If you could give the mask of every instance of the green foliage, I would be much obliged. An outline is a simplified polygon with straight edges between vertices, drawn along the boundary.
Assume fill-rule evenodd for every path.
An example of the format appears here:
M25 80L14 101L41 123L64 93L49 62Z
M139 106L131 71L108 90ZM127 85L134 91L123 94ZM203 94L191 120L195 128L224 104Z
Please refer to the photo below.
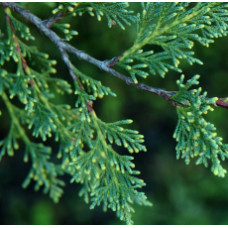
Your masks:
M69 41L73 38L73 36L79 35L77 34L79 33L75 30L70 29L70 24L66 23L62 24L57 23L53 23L53 26L59 31L63 34L64 34L66 40Z
M53 202L58 202L60 197L63 193L63 189L61 188L66 184L61 180L57 178L58 174L62 174L63 173L61 169L55 164L49 161L50 159L51 149L50 147L46 147L42 144L32 143L31 144L27 144L25 152L24 161L28 163L29 157L29 153L32 161L32 166L30 171L22 186L25 188L30 184L31 180L37 181L34 189L37 191L39 190L41 186L44 186L44 193L49 193L49 196L55 201Z
M107 124L99 120L99 124L100 124L103 135L107 137L109 142L111 143L115 142L116 145L121 146L123 145L126 149L127 148L130 153L142 151L146 151L146 147L145 146L140 143L144 143L144 136L139 134L139 132L134 130L128 129L124 129L121 125L128 124L129 124L133 122L132 120L125 120L119 121L112 123Z
M5 61L9 61L10 57L12 54L12 47L10 45L9 46L5 40L0 40L0 64L3 65ZM0 31L0 37L2 36ZM2 71L1 68L0 70Z
M84 74L77 69L75 67L75 72L77 76L81 79L82 84L86 86L86 91L94 97L90 98L93 100L97 98L97 97L102 98L105 96L103 95L110 95L115 97L117 95L113 92L112 92L110 88L105 86L101 84L101 82L94 79L85 74ZM80 89L79 87L78 89Z
M2 140L0 142L1 149L0 154L0 160L1 160L3 156L7 153L8 156L13 156L14 154L14 150L18 149L19 147L19 145L17 141L18 136L18 132L14 124L11 124L10 130L8 135Z
M181 73L179 66L181 60L185 60L190 64L196 63L203 64L200 60L194 57L194 51L190 50L194 47L194 42L198 42L207 47L215 40L212 39L226 35L227 35L227 3L187 3L183 2L177 3L165 3L160 2L156 3L142 3L142 12L138 14L137 21L137 26L138 30L136 39L132 47L125 52L119 65L129 72L133 80L137 83L137 77L141 77L145 78L150 74L158 74L164 78L169 70L174 70ZM141 48L149 49L149 51L145 51ZM159 46L161 50L158 49Z
M108 27L110 28L114 25L118 24L123 30L125 29L124 24L131 25L131 23L135 21L136 17L133 15L133 11L127 10L126 8L130 5L127 3L114 3L110 2L102 3L97 3L90 2L86 3L61 3L57 8L53 10L53 14L55 14L59 12L67 13L68 15L77 16L77 15L81 16L85 13L87 12L90 16L96 16L98 21L101 21L103 16L105 16L108 22Z
M75 81L76 109L72 108L68 105L52 103L52 98L58 93L66 92L71 94L73 90L65 80L52 77L49 75L56 72L54 66L57 62L49 59L47 54L41 52L35 47L31 47L19 38L33 39L27 26L12 16L7 8L7 14L11 23L7 23L8 27L8 37L2 43L2 66L5 60L13 60L17 66L17 73L10 73L1 68L0 88L1 94L11 116L12 125L7 137L1 141L1 158L6 152L10 157L18 147L17 138L22 138L25 145L24 162L31 161L31 169L22 186L27 187L33 179L36 183L35 190L39 190L44 185L44 193L48 193L57 203L63 192L64 182L57 177L65 172L72 175L72 179L83 184L82 192L87 202L90 197L92 203L91 208L102 203L105 210L110 208L117 213L121 220L131 223L132 202L142 205L150 205L144 193L136 191L146 184L140 179L135 177L139 172L133 170L134 165L131 161L133 157L118 155L106 141L106 133L109 141L112 137L119 146L121 142L131 151L147 150L141 145L144 141L137 131L122 128L118 125L129 123L132 121L122 121L112 124L107 124L97 118L92 118L87 109L88 102L97 98L101 98L105 95L116 96L109 88L104 86L98 81L82 73L77 68L73 69L86 88L86 92ZM22 124L26 125L34 137L40 138L44 141L54 136L56 141L59 141L59 150L56 155L61 160L59 165L52 162L52 152L51 148L30 140L23 129ZM20 108L11 103L4 91L8 91L10 100L17 97L25 108ZM112 8L108 3L107 11L103 13L110 20L109 13ZM120 12L127 4L117 4ZM98 5L91 3L99 16ZM59 28L66 27L66 25L59 25ZM50 87L55 89L50 91ZM4 43L8 44L5 48ZM118 132L121 128L122 133Z
M75 157L69 165L69 171L73 177L71 181L83 184L83 186L79 194L84 197L86 202L88 203L90 197L92 203L90 207L92 209L97 205L103 204L103 210L105 211L109 208L116 212L118 217L128 223L132 223L131 214L134 210L130 204L137 203L140 205L151 205L144 193L136 191L146 185L144 181L134 176L139 174L139 172L132 169L136 166L132 163L133 157L127 156L122 156L115 152L106 140L106 134L102 131L106 130L115 137L115 142L120 146L120 139L116 136L115 131L120 128L117 123L111 124L107 124L95 117L91 119L91 124L97 136L90 135L86 137L87 141L86 142L89 149L87 152L81 151L77 157ZM122 139L126 143L125 138L132 142L132 147L136 149L137 145L140 149L142 146L138 143L133 141L135 135L131 138L126 134ZM122 123L128 123L132 121L122 121ZM132 148L128 145L128 149L132 150ZM122 132L127 131L121 128ZM141 136L137 134L137 137L141 138Z
M57 73L55 66L58 62L49 59L49 55L42 52L32 45L34 39L27 24L22 20L12 15L10 9L4 8L6 28L1 28L7 34L0 33L0 94L11 120L10 128L7 136L0 141L0 160L6 154L12 157L22 142L25 148L24 162L31 162L31 169L22 186L27 187L32 180L36 182L34 190L39 190L43 186L44 193L48 194L57 203L63 193L64 183L59 176L66 174L71 175L71 182L81 183L82 187L79 195L84 197L86 203L90 203L90 208L101 205L105 211L109 208L116 213L119 218L129 224L133 223L131 216L134 211L133 204L150 206L151 204L141 189L146 184L138 176L141 172L134 170L133 156L121 155L114 150L114 144L125 147L130 153L145 151L144 138L139 132L131 129L124 129L124 125L132 123L132 120L122 120L111 123L107 123L98 118L93 108L93 102L105 95L117 96L109 87L105 86L98 80L82 72L72 64L71 74L75 74L76 80L71 84L64 79L52 76ZM96 17L100 21L104 15L107 19L109 28L117 23L123 30L125 25L129 25L133 22L137 21L137 36L133 46L126 51L117 64L128 71L134 82L138 83L138 77L145 78L151 74L158 74L163 77L170 69L180 72L179 63L182 58L189 63L202 63L199 59L195 58L192 49L195 41L207 46L214 41L213 39L227 34L227 3L142 3L142 12L137 14L127 8L128 3L61 3L52 12L62 16L81 16L85 13ZM216 98L208 99L205 92L200 96L201 88L189 90L191 86L198 84L198 76L193 77L184 84L182 75L178 83L179 91L169 99L179 103L177 107L178 123L174 135L177 141L177 158L183 157L188 165L192 158L197 157L196 164L203 164L207 167L211 161L211 169L214 174L224 178L226 171L220 164L227 156L228 145L222 143L222 138L217 136L214 125L206 121L203 117L215 102ZM53 29L61 33L67 42L79 32L70 29L70 24L56 22L52 24ZM58 94L60 98L65 92L73 98L76 105L63 104L55 100ZM59 147L56 151L46 145L48 138L55 140ZM6 61L13 66L9 71Z
M202 88L195 89L189 90L190 86L199 84L198 80L200 75L198 75L187 81L184 85L184 76L182 75L180 80L176 81L180 89L177 94L173 96L173 99L179 102L184 105L187 101L187 105L191 107L177 107L178 123L176 129L174 133L174 137L178 143L176 147L177 153L177 158L184 158L186 163L189 164L191 158L198 157L195 164L202 164L208 167L208 160L212 161L211 162L211 170L214 174L219 176L224 177L227 171L221 166L221 160L225 160L228 156L228 144L223 144L223 139L217 136L216 129L215 125L206 121L203 115L205 115L210 111L215 110L211 107L218 98L207 99L207 92L205 92L201 95Z

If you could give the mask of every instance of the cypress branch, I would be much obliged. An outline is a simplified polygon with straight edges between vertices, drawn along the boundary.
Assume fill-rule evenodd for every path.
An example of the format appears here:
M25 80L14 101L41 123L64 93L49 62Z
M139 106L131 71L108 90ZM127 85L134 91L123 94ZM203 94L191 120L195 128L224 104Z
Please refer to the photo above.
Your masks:
M27 187L31 180L35 180L35 191L44 185L44 191L57 203L63 193L64 182L58 177L64 174L71 175L71 181L82 184L80 195L90 204L90 208L101 205L105 211L109 208L116 213L119 218L129 224L133 223L131 215L134 211L133 204L152 206L141 188L145 185L144 181L137 176L140 172L134 169L133 157L119 154L113 149L112 145L122 146L132 153L147 150L144 144L144 137L137 131L123 127L133 122L129 120L122 120L111 123L107 123L98 118L93 107L93 102L105 95L117 96L111 89L78 69L71 60L69 53L97 67L101 70L140 90L152 93L166 100L177 109L178 122L174 134L177 144L176 149L178 158L184 158L187 165L192 159L196 158L196 164L202 164L210 167L214 175L224 177L226 172L221 163L228 158L228 145L224 143L222 138L217 135L215 126L207 121L204 116L215 107L220 107L228 109L228 98L209 98L206 92L202 92L202 88L191 89L200 83L198 74L185 83L183 74L177 82L177 91L170 91L150 86L139 82L140 78L146 78L153 74L160 75L163 79L170 70L181 72L179 65L182 60L186 60L189 64L198 63L202 65L202 61L194 57L193 46L197 42L207 47L216 38L227 35L227 14L228 3L142 3L141 12L137 14L128 8L130 4L124 3L60 3L53 11L54 16L50 17L46 20L42 20L32 13L15 3L1 2L5 14L7 35L0 42L0 95L12 120L8 134L0 143L0 159L6 154L12 157L19 146L18 142L21 138L25 145L24 162L31 161L31 169L22 186ZM124 30L135 21L137 25L137 35L131 47L120 55L103 61L97 59L69 44L69 42L78 32L70 29L70 24L62 24L58 23L62 18L82 16L84 14L96 17L98 21L106 19L109 28L116 25ZM40 52L36 47L31 47L27 40L34 41L28 26L24 23L23 18L36 26L38 30L52 41L57 47L73 81L73 87L64 79L49 76L56 73L55 66L57 62L49 59L48 54ZM59 144L59 149L56 155L59 160L58 164L53 163L51 158L54 154L51 148L31 140L22 126L27 127L32 136L40 139L44 142L49 138L54 138ZM74 95L75 103L74 108L67 104L55 104L51 98L64 93ZM5 68L5 61L14 61L17 66L16 72L9 72ZM14 97L18 98L20 105L14 105L11 101ZM121 73L114 68L120 66L125 73ZM21 15L23 19L18 20L13 13ZM154 45L159 46L161 51L153 50ZM53 31L54 27L62 34L60 35Z

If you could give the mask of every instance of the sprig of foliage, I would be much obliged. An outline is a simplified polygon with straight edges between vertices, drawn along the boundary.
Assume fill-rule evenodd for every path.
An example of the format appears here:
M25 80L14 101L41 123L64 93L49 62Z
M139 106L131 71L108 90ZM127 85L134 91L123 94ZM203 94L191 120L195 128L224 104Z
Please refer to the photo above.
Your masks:
M99 124L101 127L102 134L105 135L110 143L114 143L119 146L123 146L122 145L126 148L127 148L130 153L142 151L146 151L146 147L141 143L144 143L144 136L139 134L139 132L134 130L128 129L123 128L123 125L132 123L134 121L130 120L125 120L119 121L112 123L105 123L100 120L99 119Z
M78 34L79 33L75 30L70 29L70 24L66 23L61 24L59 23L53 23L53 26L63 34L64 34L66 40L69 41L74 37L72 36L77 36Z
M11 118L11 127L9 132L5 139L1 140L1 157L7 152L8 156L13 156L15 150L19 149L18 139L22 138L25 145L25 154L24 161L26 162L30 159L32 163L32 167L23 185L26 188L32 179L36 181L35 190L37 190L44 184L44 192L49 194L52 199L57 203L63 192L62 187L65 184L57 176L64 172L56 167L58 166L49 160L51 160L51 148L47 147L42 144L31 142L21 125L23 123L27 124L30 130L34 124L33 135L40 136L45 141L47 136L51 136L51 132L55 128L52 111L48 109L47 104L48 98L51 93L48 89L48 87L51 83L43 83L43 77L50 77L50 73L53 73L53 61L47 60L48 55L40 52L35 48L28 47L23 41L18 38L17 31L20 31L19 35L22 37L32 37L27 26L19 21L11 15L11 13L8 8L7 11L8 29L7 38L4 42L11 47L11 52L8 61L16 62L17 68L16 73L8 73L5 69L1 69L0 86L0 94L7 108ZM24 104L24 109L16 106L12 104L5 92L6 89L9 94L9 98L13 99L16 95L23 106ZM40 66L39 73L32 69L32 65ZM27 65L31 60L31 66ZM67 86L66 82L62 84ZM28 58L26 63L25 57Z
M48 192L50 197L55 201L53 202L58 202L63 193L63 189L61 188L66 185L65 184L62 180L58 179L58 175L63 173L63 171L54 163L50 162L51 148L49 147L44 146L43 144L32 143L28 145L27 145L25 153L24 160L26 162L28 162L29 158L29 153L32 161L32 166L27 176L22 185L24 189L25 188L30 184L31 180L37 181L36 182L36 184L34 188L36 192L37 191L39 190L41 186L44 186L43 192L47 194Z
M210 111L215 110L211 107L218 98L207 99L207 92L205 92L201 95L202 88L194 89L189 90L191 86L198 85L199 74L195 76L184 84L184 76L183 74L177 82L179 89L178 93L171 98L183 104L186 104L190 107L183 107L179 106L177 107L178 121L176 129L174 133L174 138L176 139L177 143L176 149L177 153L177 158L181 158L185 159L186 164L189 164L191 159L197 157L196 164L203 164L206 168L208 165L208 159L211 164L211 171L216 175L220 177L224 177L227 171L222 167L221 162L228 158L228 144L224 144L222 137L217 136L216 127L211 123L205 120L204 116Z
M202 61L194 57L194 51L191 50L196 42L208 47L210 43L214 43L214 38L222 37L227 35L227 18L228 14L227 12L228 4L226 3L183 3L166 3L160 2L158 3L142 3L142 13L138 14L137 25L138 31L136 39L132 47L125 52L119 65L129 72L135 83L139 82L138 81L137 77L141 77L146 78L149 74L165 76L169 70L174 70L178 72L181 72L179 65L181 61L185 60L191 65L194 63L202 64ZM150 50L144 52L143 48L148 49ZM158 51L157 47L160 47L162 51Z
M103 98L104 95L110 95L115 97L117 95L113 92L112 92L110 88L105 86L101 84L101 82L96 80L89 76L85 74L84 74L76 68L74 68L74 70L76 74L81 80L82 84L84 84L86 86L86 90L89 94L93 95L94 99L98 97L101 98Z
M128 25L132 25L130 24L136 20L135 16L133 15L133 11L128 10L125 8L129 7L129 3L114 3L110 2L102 3L97 3L90 2L86 3L63 3L59 4L59 6L53 10L53 14L56 14L60 12L63 12L63 14L69 14L67 15L77 16L77 15L81 16L85 13L87 12L90 16L96 16L98 21L101 21L103 16L105 16L108 22L108 27L110 28L114 25L118 24L119 25L121 29L125 30L125 28L124 24Z
M44 191L57 203L63 193L64 182L58 178L60 174L69 173L74 181L84 183L81 195L91 199L91 208L103 203L104 210L110 208L117 213L118 218L132 224L131 215L133 211L132 203L137 203L141 205L151 205L144 193L136 190L146 185L141 179L134 176L140 173L134 170L133 157L119 155L108 143L114 139L116 144L120 146L121 142L131 152L146 151L143 138L137 131L122 128L122 125L132 123L128 120L107 124L99 119L92 108L92 101L107 95L117 96L111 90L100 82L81 72L74 66L73 70L79 81L74 82L74 89L64 80L50 76L56 72L54 65L56 64L56 60L49 60L49 56L21 40L18 36L27 37L31 34L25 25L12 16L9 9L6 9L8 30L6 42L12 49L8 59L17 65L16 73L0 69L0 94L7 107L11 117L11 129L7 137L0 142L2 158L6 153L11 156L18 147L17 139L22 138L25 145L24 162L31 161L31 168L22 186L27 187L33 179L36 183L35 188L36 192L44 185ZM22 127L22 124L26 126L33 136L44 141L54 136L56 142L59 142L59 149L56 155L60 162L56 164L52 162L53 149L42 144L31 141ZM52 103L52 99L56 94L65 92L70 94L75 93L75 109L69 105ZM17 97L23 107L16 106L10 101Z
M132 123L132 120L122 120L111 123L107 123L98 118L93 107L93 102L105 95L117 96L109 87L105 86L99 81L78 70L70 60L68 53L72 53L78 57L123 80L128 84L156 94L177 106L178 122L174 135L177 142L177 158L183 157L188 165L192 158L197 157L196 164L203 164L207 166L211 162L211 169L214 174L224 178L226 171L220 163L228 157L228 145L223 143L222 138L217 136L214 125L206 121L203 116L215 105L217 98L208 99L205 93L201 94L201 89L189 89L198 83L199 76L195 76L184 84L184 76L178 81L179 91L176 93L138 83L138 77L146 78L150 74L158 74L163 77L170 70L182 71L179 66L181 59L185 59L189 63L202 63L199 59L195 58L192 49L196 41L207 47L216 38L227 34L227 3L159 3L142 3L142 12L136 16L128 7L128 3L61 3L53 11L55 16L43 21L29 12L22 9L13 3L0 3L3 7L6 18L6 35L0 34L1 39L0 44L0 95L8 111L11 121L9 133L0 143L0 160L6 154L13 156L15 151L19 149L19 142L20 138L25 146L24 162L31 161L31 169L22 186L27 187L32 180L36 181L35 190L39 190L44 185L44 193L48 193L54 201L58 202L63 192L64 182L58 177L65 173L71 176L71 181L82 184L82 188L79 194L90 204L90 208L101 205L105 211L109 208L116 213L119 218L129 224L133 223L131 216L134 211L133 204L151 206L144 193L139 191L145 185L144 181L137 177L140 173L134 169L133 157L119 154L113 149L112 144L125 147L130 153L142 151L146 151L143 137L138 131L124 128L124 125ZM100 61L75 48L57 35L52 29L61 33L68 42L77 32L71 29L69 24L56 22L65 16L81 16L86 12L100 20L105 16L109 27L117 24L123 29L135 21L137 22L137 36L133 46L122 55L108 60ZM73 80L72 85L64 79L52 76L56 73L55 66L58 62L49 59L48 54L43 53L31 44L34 39L28 26L22 21L14 17L7 6L13 9L26 19L31 22L51 40L58 48ZM52 98L65 93L71 94L75 101L75 105L60 104ZM33 137L40 138L43 142L52 137L60 147L55 152L49 147L41 143L34 142ZM129 72L132 80L116 71L112 68L116 63ZM6 60L16 66L16 70L6 70ZM58 163L51 159L55 156L59 158Z
M17 150L19 147L19 143L18 145L17 138L19 137L18 132L14 124L12 123L10 127L10 129L8 134L4 139L0 141L0 145L1 149L0 154L0 160L1 160L3 156L7 153L8 156L13 156L14 154L14 150Z
M133 157L127 156L122 156L115 152L110 145L107 144L106 140L106 136L103 131L107 129L110 134L117 138L115 134L118 127L118 124L129 123L129 121L124 121L112 124L106 124L96 117L93 117L91 122L97 135L91 142L89 146L91 148L86 152L81 152L79 156L75 158L73 162L68 165L73 176L71 181L83 184L80 194L88 204L91 199L91 204L90 208L92 209L96 206L103 204L103 209L105 212L109 208L116 212L118 217L129 224L133 222L131 218L131 214L134 210L131 204L136 203L140 205L151 205L144 193L136 191L146 185L144 181L136 177L134 177L140 173L132 169L136 166L130 161L134 158ZM134 149L138 142L133 142L128 136L128 140L135 144ZM121 140L125 140L124 137L119 135Z
M35 186L35 190L39 190L42 185L44 185L44 193L49 193L50 197L57 203L63 192L62 187L64 186L64 182L58 179L58 174L64 173L60 170L58 170L56 165L50 161L51 148L47 147L42 144L35 143L31 142L21 125L17 116L16 113L19 109L13 105L8 98L4 91L3 93L2 91L1 96L4 101L6 106L11 117L11 127L9 132L5 139L0 142L1 149L0 158L7 152L9 156L14 156L14 151L19 149L19 144L17 141L18 137L22 139L25 145L25 150L24 161L27 163L30 157L32 161L32 167L28 175L23 184L23 187L27 187L30 183L32 179L38 183Z
M5 40L1 40L0 43L0 65L2 65L6 62L4 61L9 61L10 57L12 54L12 46L9 45ZM0 33L0 37L2 36L1 34L1 30Z

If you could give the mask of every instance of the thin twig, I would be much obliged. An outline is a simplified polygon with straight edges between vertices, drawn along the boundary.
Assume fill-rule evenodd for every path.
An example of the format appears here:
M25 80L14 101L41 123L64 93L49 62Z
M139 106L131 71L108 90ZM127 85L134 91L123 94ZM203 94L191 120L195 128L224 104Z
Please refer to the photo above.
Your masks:
M226 109L228 109L228 102L226 102L227 98L220 98L216 101L216 105Z
M43 23L46 27L51 28L53 24L54 23L55 23L60 20L64 17L68 15L71 11L67 10L66 9L63 13L63 11L59 12L55 15L54 16L47 19L43 21ZM73 5L70 7L74 8L77 6Z
M43 21L43 23L47 28L51 28L53 24L54 23L55 23L61 19L67 14L63 12L58 12L57 14L52 17L49 18Z
M130 78L111 68L117 63L115 62L119 61L118 57L112 59L108 61L102 61L98 60L84 52L63 41L58 35L49 28L37 17L31 13L21 7L15 3L7 3L1 2L0 5L11 8L18 13L27 20L34 24L37 28L45 34L50 40L54 42L60 51L62 55L63 60L67 65L72 78L75 80L76 75L71 73L72 69L72 64L67 64L67 61L69 61L69 56L65 53L67 52L71 53L75 55L80 59L84 60L96 66L102 70L110 74L115 77L119 78L127 84L135 87L141 90L147 91L155 94L170 102L173 106L182 105L177 102L171 100L171 97L176 94L176 91L167 91L162 89L149 86L142 83L136 83ZM227 109L228 103L223 98L219 98L214 105Z
M62 48L59 48L59 50L62 56L62 58L68 68L68 70L71 76L74 80L78 82L79 86L84 90L85 90L82 84L79 79L74 72L74 67L70 60L68 55L66 51Z

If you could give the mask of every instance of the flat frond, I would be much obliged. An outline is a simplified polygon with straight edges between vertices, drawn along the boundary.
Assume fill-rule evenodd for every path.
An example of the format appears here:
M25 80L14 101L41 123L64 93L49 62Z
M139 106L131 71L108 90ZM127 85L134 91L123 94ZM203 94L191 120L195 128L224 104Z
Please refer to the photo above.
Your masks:
M136 84L139 81L136 79L141 77L145 78L150 74L165 76L169 70L182 71L179 67L180 62L184 60L191 64L195 63L202 64L202 61L194 57L194 51L192 51L195 41L207 47L208 47L210 43L213 43L215 38L226 36L228 27L227 22L227 3L196 3L192 4L186 3L166 3L161 2L157 3L146 3L142 4L142 13L138 15L138 31L136 39L132 47L126 51L118 64L128 72ZM145 51L143 49L151 50L143 52Z
M203 116L207 114L209 111L213 111L212 106L218 98L212 98L210 99L206 98L207 93L205 92L201 95L202 88L189 90L192 85L198 85L199 74L187 81L184 85L184 76L182 75L180 80L177 81L180 89L178 93L171 98L181 103L184 105L188 105L190 107L177 107L178 123L176 129L174 133L174 137L177 142L176 151L177 149L177 158L181 158L185 159L186 164L189 164L190 160L197 157L196 164L202 164L207 167L209 165L207 161L210 161L211 171L216 175L220 177L224 177L227 171L222 167L221 162L228 158L228 144L224 144L222 137L217 136L216 127L211 123L207 121Z

